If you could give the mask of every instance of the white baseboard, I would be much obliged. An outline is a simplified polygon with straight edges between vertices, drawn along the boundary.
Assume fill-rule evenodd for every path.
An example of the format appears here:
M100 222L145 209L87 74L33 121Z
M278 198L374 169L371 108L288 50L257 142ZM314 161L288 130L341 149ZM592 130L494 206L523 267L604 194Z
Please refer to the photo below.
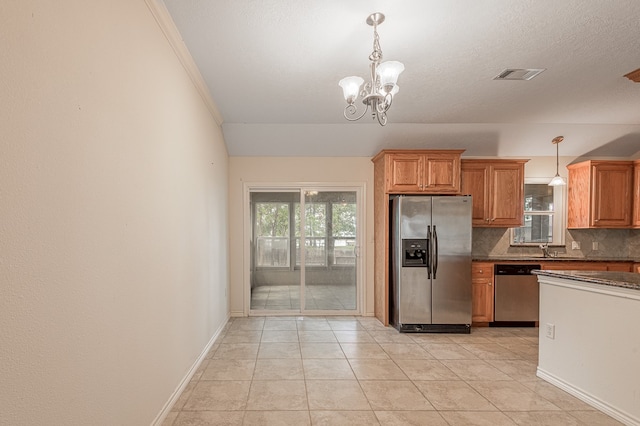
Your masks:
M231 311L230 313L230 317L245 317L244 311Z
M536 375L540 378L548 382L572 395L586 403L628 426L640 426L640 419L637 418L616 408L583 390L572 385L538 367Z
M156 417L151 424L153 426L160 426L170 412L173 406L180 396L206 357L211 348L215 343L225 326L229 320L228 314L226 319L216 331L201 353L191 367L178 386L160 412Z

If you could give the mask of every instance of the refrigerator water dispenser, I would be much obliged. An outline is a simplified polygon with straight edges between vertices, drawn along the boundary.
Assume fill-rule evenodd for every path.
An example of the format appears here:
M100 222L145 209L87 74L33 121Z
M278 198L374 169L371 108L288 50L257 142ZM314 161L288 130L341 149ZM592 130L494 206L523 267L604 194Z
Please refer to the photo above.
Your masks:
M403 240L402 243L403 248L402 249L403 256L402 267L428 267L428 239L412 239L410 240Z

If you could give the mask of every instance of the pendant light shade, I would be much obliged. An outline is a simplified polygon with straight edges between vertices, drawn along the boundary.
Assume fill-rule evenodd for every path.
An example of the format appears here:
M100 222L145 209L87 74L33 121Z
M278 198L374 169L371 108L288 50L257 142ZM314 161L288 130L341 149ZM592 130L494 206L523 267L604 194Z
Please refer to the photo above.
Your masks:
M556 174L553 179L549 182L548 186L561 186L566 185L565 179L559 175L559 152L558 145L563 141L564 137L562 136L556 136L551 142L556 145Z
M357 98L360 88L364 81L361 77L355 76L350 76L342 79L339 83L343 90L344 97L348 104L351 105L354 103Z
M561 186L566 185L566 182L564 178L558 175L556 175L549 183L548 185L551 186Z
M387 61L380 64L376 69L376 73L380 80L380 84L384 92L391 92L393 88L396 84L399 76L404 70L405 68L403 64L397 61Z

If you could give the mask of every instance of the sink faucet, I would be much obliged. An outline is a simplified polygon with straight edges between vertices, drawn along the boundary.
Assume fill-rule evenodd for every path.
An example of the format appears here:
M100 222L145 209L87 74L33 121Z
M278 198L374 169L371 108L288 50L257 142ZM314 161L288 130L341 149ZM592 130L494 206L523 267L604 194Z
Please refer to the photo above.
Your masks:
M551 257L548 247L548 243L543 243L545 244L540 244L539 247L542 251L543 255L544 258Z

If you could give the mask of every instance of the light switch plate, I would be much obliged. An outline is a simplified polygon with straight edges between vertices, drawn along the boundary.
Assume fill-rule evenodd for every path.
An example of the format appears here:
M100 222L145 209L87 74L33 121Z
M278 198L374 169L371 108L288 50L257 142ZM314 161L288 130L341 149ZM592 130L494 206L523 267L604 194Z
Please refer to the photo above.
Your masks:
M599 250L599 243L597 241L593 241L595 242L592 242L592 250L595 251Z
M555 337L555 326L556 325L547 323L545 327L545 336L550 339L554 339Z

